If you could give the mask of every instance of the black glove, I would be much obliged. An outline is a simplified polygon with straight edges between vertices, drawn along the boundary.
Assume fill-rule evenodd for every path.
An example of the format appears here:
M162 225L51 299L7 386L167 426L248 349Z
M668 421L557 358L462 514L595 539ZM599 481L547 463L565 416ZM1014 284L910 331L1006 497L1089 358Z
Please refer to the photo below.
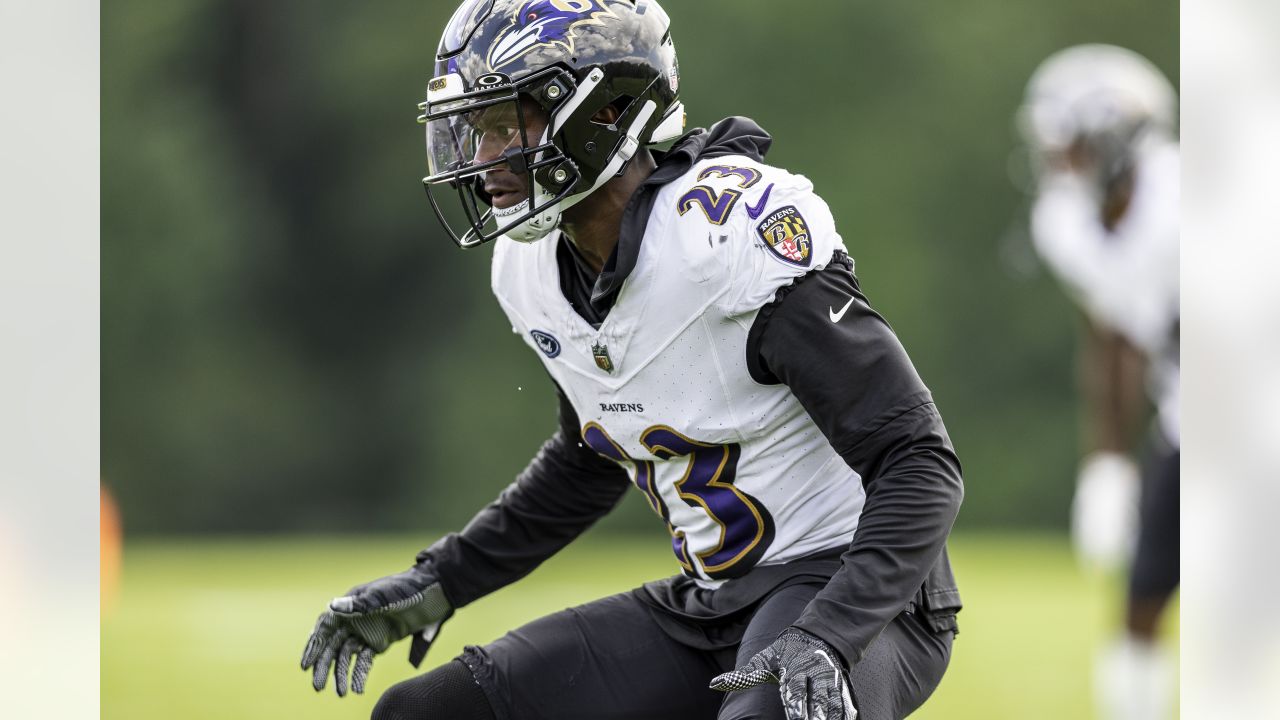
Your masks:
M779 684L786 720L856 720L857 712L853 705L848 680L835 650L824 641L802 630L791 628L782 633L773 644L756 654L742 667L714 678L709 685L712 689L731 692L748 689L767 682Z
M313 669L313 687L318 691L323 690L332 666L337 694L345 697L351 657L357 657L351 677L351 689L362 694L374 656L404 637L414 634L409 659L415 668L419 665L443 623L452 615L453 609L428 564L420 562L408 570L351 589L346 595L332 600L327 611L321 614L303 652L301 663L302 669Z

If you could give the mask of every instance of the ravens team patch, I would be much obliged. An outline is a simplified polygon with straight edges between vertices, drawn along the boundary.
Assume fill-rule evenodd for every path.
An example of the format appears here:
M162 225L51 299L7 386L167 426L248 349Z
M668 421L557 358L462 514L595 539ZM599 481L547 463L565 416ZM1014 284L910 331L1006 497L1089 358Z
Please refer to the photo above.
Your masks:
M771 214L757 225L757 231L763 241L776 257L787 263L801 267L808 267L812 253L812 242L806 221L795 206L787 206Z

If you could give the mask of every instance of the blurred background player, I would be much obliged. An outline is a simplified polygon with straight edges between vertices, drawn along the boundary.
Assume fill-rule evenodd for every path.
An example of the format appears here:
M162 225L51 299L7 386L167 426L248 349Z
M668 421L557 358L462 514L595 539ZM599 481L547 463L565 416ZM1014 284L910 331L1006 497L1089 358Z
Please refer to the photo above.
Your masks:
M1096 568L1115 569L1130 561L1125 636L1104 652L1096 668L1095 685L1103 717L1143 720L1169 717L1174 663L1156 641L1159 620L1179 580L1179 427L1178 423L1179 217L1179 152L1176 138L1177 96L1170 82L1146 59L1126 49L1104 45L1083 45L1059 51L1043 62L1030 79L1017 122L1030 147L1039 184L1031 222L1035 249L1084 312L1079 359L1086 453L1080 465L1071 513L1072 541L1083 563ZM1157 408L1152 432L1144 433L1148 396ZM1140 446L1145 457L1140 468L1132 458Z

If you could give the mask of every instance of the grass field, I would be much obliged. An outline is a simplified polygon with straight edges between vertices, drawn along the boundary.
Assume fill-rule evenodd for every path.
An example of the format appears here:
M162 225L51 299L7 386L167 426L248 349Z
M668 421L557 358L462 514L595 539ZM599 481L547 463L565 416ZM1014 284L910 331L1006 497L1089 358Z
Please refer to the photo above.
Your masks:
M329 598L352 585L405 567L425 538L384 538L135 542L125 546L123 579L118 594L106 604L102 624L102 718L110 720L306 718L314 720L367 718L381 690L415 672L406 661L407 645L394 647L376 661L366 695L337 699L330 688L317 696L297 661L315 617ZM1093 717L1089 691L1090 658L1114 625L1119 606L1113 582L1079 573L1062 538L1044 535L968 535L952 539L953 560L966 604L950 670L932 700L913 719L1079 719ZM423 667L446 662L466 644L483 643L532 618L669 574L672 563L661 542L587 536L526 579L463 610L446 626ZM1170 622L1170 633L1176 641L1176 622Z

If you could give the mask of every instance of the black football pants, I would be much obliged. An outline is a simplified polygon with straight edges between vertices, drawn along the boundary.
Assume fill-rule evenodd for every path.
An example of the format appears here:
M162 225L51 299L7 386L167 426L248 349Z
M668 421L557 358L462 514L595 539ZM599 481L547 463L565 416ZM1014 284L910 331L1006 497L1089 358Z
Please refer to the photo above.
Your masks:
M540 618L481 648L469 647L461 657L488 699L496 720L785 720L776 684L728 694L707 689L712 677L740 665L769 644L798 616L820 588L815 585L795 585L779 591L761 603L736 650L704 651L684 646L665 635L650 615L654 611L628 592ZM915 614L903 613L877 639L849 675L860 720L898 720L921 705L938 684L950 658L952 632L935 633ZM389 689L387 695L416 693L417 677Z

